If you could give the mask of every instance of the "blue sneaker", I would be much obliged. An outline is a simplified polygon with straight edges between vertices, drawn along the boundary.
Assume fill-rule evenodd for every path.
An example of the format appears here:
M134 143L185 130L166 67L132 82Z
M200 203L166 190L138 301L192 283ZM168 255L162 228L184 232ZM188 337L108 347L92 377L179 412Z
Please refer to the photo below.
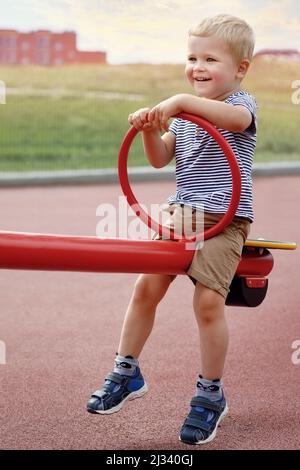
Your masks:
M185 443L195 445L204 444L210 442L215 438L218 426L221 420L225 417L229 410L223 393L222 391L222 398L218 401L211 401L202 397L193 397L191 401L191 410L184 422L180 432L180 440Z
M87 411L91 413L108 414L118 412L123 406L126 401L143 396L148 391L148 387L140 371L138 366L133 376L122 375L114 372L110 373L106 378L104 384L101 389L95 391L91 396L87 404Z

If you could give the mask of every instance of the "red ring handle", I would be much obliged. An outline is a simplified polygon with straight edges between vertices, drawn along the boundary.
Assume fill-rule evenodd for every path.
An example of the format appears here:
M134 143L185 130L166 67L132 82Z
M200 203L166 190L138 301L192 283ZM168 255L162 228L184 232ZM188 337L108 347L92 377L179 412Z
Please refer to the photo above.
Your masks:
M226 140L216 128L208 121L198 116L186 113L180 113L173 117L190 121L207 131L214 139L223 151L229 164L232 178L232 193L230 203L227 211L217 224L202 233L191 239L181 238L180 241L187 242L196 242L200 240L212 238L223 231L227 225L229 225L235 215L239 203L241 192L241 177L239 167L232 149ZM174 230L167 229L155 221L142 208L132 192L128 177L127 164L129 151L133 140L139 131L132 126L125 136L122 143L119 154L118 167L118 171L120 184L129 204L132 208L137 216L152 229L169 239L174 239Z

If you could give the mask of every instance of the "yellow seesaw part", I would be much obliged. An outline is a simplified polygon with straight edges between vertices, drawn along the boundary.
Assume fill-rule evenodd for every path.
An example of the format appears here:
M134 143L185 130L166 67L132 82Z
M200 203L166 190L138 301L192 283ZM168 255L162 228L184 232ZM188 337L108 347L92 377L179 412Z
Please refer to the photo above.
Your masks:
M244 246L253 247L266 248L273 249L294 250L297 248L297 244L295 242L285 241L281 241L269 240L261 238L257 238L259 239L247 239L244 245Z

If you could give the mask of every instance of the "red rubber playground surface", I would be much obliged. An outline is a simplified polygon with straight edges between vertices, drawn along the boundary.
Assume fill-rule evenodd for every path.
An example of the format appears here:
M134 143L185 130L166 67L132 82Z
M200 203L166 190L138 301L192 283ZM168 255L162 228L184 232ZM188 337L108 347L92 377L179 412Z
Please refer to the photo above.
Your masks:
M180 450L231 449L300 449L300 407L299 403L300 365L292 363L292 343L300 338L299 280L300 276L300 249L293 251L273 250L275 265L270 277L269 291L265 300L258 308L227 307L227 314L231 335L226 372L224 379L230 412L219 428L216 439L205 446L192 447L178 442L178 433L194 392L196 376L200 371L196 325L192 311L193 284L184 276L178 277L159 307L155 327L141 357L141 366L150 389L144 397L125 404L119 413L109 416L91 415L86 412L86 401L112 367L124 313L137 275L18 271L0 270L1 307L0 340L6 344L6 364L0 364L1 390L1 425L0 448L5 449L148 449ZM97 221L96 208L102 202L117 204L121 191L119 185L0 189L0 210L1 230L9 230L48 233L95 235ZM252 227L251 238L258 237L299 242L300 222L299 213L300 177L256 178L254 185L256 220ZM139 199L146 203L162 201L173 189L173 183L149 182L134 184Z

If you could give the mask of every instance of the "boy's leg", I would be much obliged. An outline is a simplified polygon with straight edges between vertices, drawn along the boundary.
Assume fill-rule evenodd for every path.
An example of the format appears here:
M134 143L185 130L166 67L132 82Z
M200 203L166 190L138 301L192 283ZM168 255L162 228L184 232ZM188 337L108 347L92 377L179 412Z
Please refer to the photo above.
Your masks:
M170 284L175 276L148 274L142 274L137 280L135 286L124 320L114 371L107 376L101 389L95 391L87 404L87 410L92 413L109 414L119 411L122 407L125 401L142 396L148 389L143 377L138 366L138 357L153 327L156 309L158 304L165 294Z
M228 328L224 313L225 305L225 298L217 292L197 282L195 289L193 303L194 310L199 332L200 340L200 347L202 367L202 373L205 378L212 380L222 377L228 345Z
M168 275L148 274L141 274L137 280L135 286L125 317L118 349L118 353L123 356L129 355L138 358L149 335L153 327L155 316L156 308L158 304L162 299L175 276Z
M218 425L221 420L227 414L228 409L222 388L221 378L223 373L224 366L228 345L228 329L224 313L225 299L221 294L197 282L194 295L194 310L199 330L202 367L202 375L198 378L196 393L191 402L191 409L182 427L180 435L180 439L184 442L191 444L203 444L209 442L215 437Z
M226 414L228 409L222 388L221 380L228 344L228 331L224 313L225 300L228 294L231 282L241 258L242 249L250 228L250 223L246 220L235 217L222 233L205 241L203 247L196 251L188 273L190 277L197 281L194 296L194 308L199 330L202 365L202 373L197 382L196 395L191 402L191 409L181 429L180 440L190 444L201 444L211 441L215 436L219 422ZM209 228L220 220L220 214L213 214L205 213L205 228Z

